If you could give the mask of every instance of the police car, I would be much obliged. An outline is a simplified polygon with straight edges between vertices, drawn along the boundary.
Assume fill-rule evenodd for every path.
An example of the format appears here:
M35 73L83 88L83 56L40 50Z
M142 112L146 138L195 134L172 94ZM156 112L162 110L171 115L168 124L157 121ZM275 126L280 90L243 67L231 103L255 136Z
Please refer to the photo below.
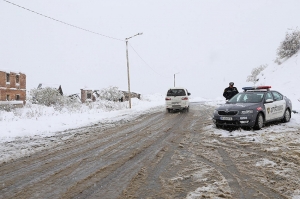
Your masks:
M292 105L291 100L277 91L270 90L271 86L260 86L256 87L243 87L244 92L238 93L223 105L215 109L213 116L213 121L217 128L225 126L251 127L257 130L261 129L265 123L274 121L278 121L289 122L291 117Z

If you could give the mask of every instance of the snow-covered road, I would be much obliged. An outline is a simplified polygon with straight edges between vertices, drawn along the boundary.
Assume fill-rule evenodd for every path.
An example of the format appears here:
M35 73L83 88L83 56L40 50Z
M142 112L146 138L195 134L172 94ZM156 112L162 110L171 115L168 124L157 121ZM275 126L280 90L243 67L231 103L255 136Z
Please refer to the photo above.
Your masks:
M212 123L211 116L215 106L211 106L213 102L192 103L189 113L166 113L163 106L157 106L140 113L133 114L129 117L123 115L115 118L113 122L109 120L100 122L84 127L58 132L50 136L35 136L19 138L9 142L1 142L2 154L6 154L5 163L1 164L0 169L2 186L0 190L0 196L7 198L67 197L88 198L117 198L136 197L140 198L151 197L187 198L191 199L204 197L225 198L300 198L300 172L299 133L298 116L294 115L290 123L268 125L259 131L252 131L238 130L230 132L222 129L216 129Z

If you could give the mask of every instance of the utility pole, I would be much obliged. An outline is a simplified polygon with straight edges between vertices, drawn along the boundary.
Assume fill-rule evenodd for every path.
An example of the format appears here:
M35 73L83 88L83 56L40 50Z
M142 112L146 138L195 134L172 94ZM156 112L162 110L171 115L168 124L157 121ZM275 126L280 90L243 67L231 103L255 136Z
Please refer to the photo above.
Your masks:
M129 65L128 50L128 40L135 36L141 35L144 33L139 33L137 34L132 36L128 38L125 38L126 44L126 54L127 64L127 68L128 84L128 89L129 105L130 110L131 108L131 99L130 84L130 80Z
M175 86L175 73L174 75L174 88Z
M174 88L175 86L175 75L179 73L180 72L174 74Z

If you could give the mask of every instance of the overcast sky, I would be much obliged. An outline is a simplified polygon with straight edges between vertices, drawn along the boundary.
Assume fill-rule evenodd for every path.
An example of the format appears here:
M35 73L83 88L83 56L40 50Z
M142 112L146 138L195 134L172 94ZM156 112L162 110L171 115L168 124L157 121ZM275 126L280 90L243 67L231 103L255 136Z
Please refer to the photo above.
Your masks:
M197 0L189 1L167 0L151 0L146 1L130 0L123 1L119 0L102 1L96 0L83 1L75 0L32 0L28 1L16 0L10 0L10 2L47 16L84 29L97 33L95 34L63 24L0 0L0 57L0 69L5 69L24 72L27 76L27 90L34 88L40 83L61 85L65 94L80 93L80 88L87 87L94 89L99 89L111 86L117 86L121 89L127 90L127 74L125 38L130 37L142 31L143 35L134 37L129 40L129 57L131 84L131 91L144 94L159 93L165 93L174 83L174 76L176 72L176 86L185 86L195 96L210 98L220 97L230 81L234 81L238 89L248 85L245 81L253 68L265 64L270 63L276 58L276 50L289 28L297 28L300 24L300 1L296 0L227 0ZM113 38L101 36L102 34Z

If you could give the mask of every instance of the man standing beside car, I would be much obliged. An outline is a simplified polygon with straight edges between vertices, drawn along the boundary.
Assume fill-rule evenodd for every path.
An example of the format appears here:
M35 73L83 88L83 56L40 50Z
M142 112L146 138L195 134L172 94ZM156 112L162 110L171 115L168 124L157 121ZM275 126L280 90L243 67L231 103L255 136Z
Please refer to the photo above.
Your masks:
M227 101L228 100L229 100L238 93L239 93L236 87L232 86L234 85L234 82L230 82L229 85L229 87L225 88L224 93L223 91L223 95Z

